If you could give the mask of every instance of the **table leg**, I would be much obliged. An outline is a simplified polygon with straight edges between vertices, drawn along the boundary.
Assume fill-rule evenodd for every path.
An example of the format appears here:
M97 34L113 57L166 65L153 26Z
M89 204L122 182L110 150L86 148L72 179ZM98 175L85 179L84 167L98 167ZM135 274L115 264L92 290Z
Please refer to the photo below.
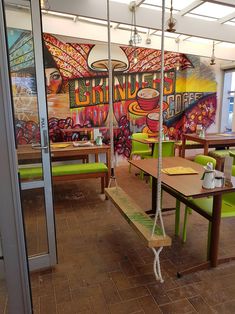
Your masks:
M181 152L181 156L179 155L181 157L185 158L185 150L186 142L186 138L183 134L182 137L182 145ZM180 155L180 152L179 153Z
M109 148L106 152L106 162L108 169L108 181L109 181L111 174L111 152Z
M211 234L210 249L209 256L211 264L211 267L216 267L218 264L218 259L219 239L220 228L221 214L222 194L218 195L213 196L213 208L212 219Z
M209 146L208 143L205 143L204 146L204 155L208 155Z

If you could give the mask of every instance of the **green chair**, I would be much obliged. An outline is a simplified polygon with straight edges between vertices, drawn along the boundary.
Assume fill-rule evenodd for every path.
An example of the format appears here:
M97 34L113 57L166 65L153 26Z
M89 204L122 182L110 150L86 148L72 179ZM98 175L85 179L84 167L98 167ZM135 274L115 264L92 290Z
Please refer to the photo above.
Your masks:
M194 163L195 162L204 166L206 166L208 162L211 162L213 165L214 170L216 166L216 159L212 157L205 155L196 155L194 159Z
M229 151L229 156L232 157L233 157L233 165L235 165L235 152Z
M174 150L174 146L175 142L173 141L163 141L162 144L162 157L170 157L174 156L175 151ZM158 144L155 144L154 147L153 156L154 158L158 158L159 151L158 148Z
M221 218L228 218L235 217L235 194L234 192L232 193L227 193L222 196L221 214ZM205 197L207 198L196 199L192 199L191 202L199 207L203 211L211 216L212 216L213 204L213 198L211 197ZM187 219L187 215L189 210L189 206L185 208L185 213L183 231L183 242L187 241L186 240L186 233ZM209 221L208 230L207 249L207 253L208 255L210 249L211 231L211 222ZM232 176L235 176L235 166L233 166L232 169Z
M212 163L214 168L216 167L216 161L214 158L204 155L196 155L194 159L195 162L204 166L206 166L207 163L210 162ZM180 224L180 201L178 200L176 200L176 205L175 224L175 235L179 236ZM187 241L186 240L186 232L187 216L188 212L190 214L192 213L192 209L188 207L186 207L185 210L184 220L183 235L183 242Z
M131 137L132 141L132 147L130 156L130 160L132 160L133 156L136 155L137 155L141 157L141 159L145 158L147 156L151 156L152 152L151 149L148 144L145 144L135 141L135 139L146 139L148 138L148 134L146 133L133 133ZM129 172L131 172L131 164L129 164Z

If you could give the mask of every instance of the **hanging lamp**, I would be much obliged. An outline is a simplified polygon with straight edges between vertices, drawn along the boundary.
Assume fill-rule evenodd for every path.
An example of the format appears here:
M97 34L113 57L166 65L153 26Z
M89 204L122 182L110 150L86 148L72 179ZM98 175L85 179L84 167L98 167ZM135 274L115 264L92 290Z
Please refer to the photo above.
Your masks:
M211 58L210 65L215 65L216 64L215 61L215 43L213 40L212 53Z
M179 50L180 38L176 38L175 41L177 45L177 61L175 63L175 67L176 71L179 71L181 66L180 58L179 54Z
M170 18L167 21L167 27L166 31L169 32L174 32L176 31L175 27L177 22L175 18L173 18L173 0L171 0L170 14Z

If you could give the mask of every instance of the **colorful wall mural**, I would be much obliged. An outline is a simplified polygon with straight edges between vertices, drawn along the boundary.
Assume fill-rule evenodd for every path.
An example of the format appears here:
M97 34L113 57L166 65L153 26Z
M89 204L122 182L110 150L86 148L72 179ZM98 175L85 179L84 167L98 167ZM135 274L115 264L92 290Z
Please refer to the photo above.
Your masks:
M104 142L109 143L109 89L107 57L107 47L103 45L93 45L62 42L50 34L44 34L44 53L50 137L52 141L76 140L88 137L91 128L100 128L104 138ZM160 67L161 51L151 49L127 47L115 47L112 61L113 83L114 140L116 153L129 158L131 147L130 135L134 132L146 132L150 135L156 135L158 128L159 110ZM215 73L202 61L200 57L170 52L165 52L164 56L165 62L163 112L164 134L171 139L180 139L183 132L195 132L197 125L200 124L206 129L214 123L217 105ZM39 137L39 131L34 66L32 38L30 33L9 28L8 33L15 113L17 143L30 143ZM134 50L137 54L138 62L134 64ZM71 133L63 132L64 129L71 129ZM72 132L72 128L80 131ZM175 65L180 65L178 71Z

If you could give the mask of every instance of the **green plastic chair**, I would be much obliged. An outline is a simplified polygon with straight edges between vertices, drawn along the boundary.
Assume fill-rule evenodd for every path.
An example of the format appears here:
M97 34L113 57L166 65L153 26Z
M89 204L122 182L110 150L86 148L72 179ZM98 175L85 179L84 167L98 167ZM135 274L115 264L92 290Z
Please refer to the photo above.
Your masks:
M139 143L139 142L132 140L132 147L130 156L130 160L132 160L133 156L136 155L140 156L141 158L142 159L146 157L147 156L151 156L152 152L151 149L148 144ZM146 133L133 133L131 137L131 139L146 139L148 138L148 134ZM129 172L131 172L131 164L129 164Z
M204 166L206 166L208 162L211 162L213 165L214 170L216 166L216 159L212 157L205 155L196 155L194 159L194 163L195 162Z
M162 157L170 157L174 156L174 146L175 142L173 141L166 141L162 142ZM155 144L154 147L153 156L154 158L158 158L159 152L158 148L158 144Z
M235 152L229 151L229 156L232 157L233 157L233 165L235 165Z
M222 196L221 214L221 218L228 218L235 217L235 194L234 192L232 193L227 193ZM212 216L213 202L213 198L211 197L205 197L207 198L195 199L191 200L191 202L201 208L201 210ZM183 231L183 242L187 241L186 240L186 236L187 216L189 208L190 207L186 207L185 209L185 213ZM211 223L209 220L208 229L207 250L207 254L209 253L211 241ZM232 176L235 176L235 166L233 166L232 169Z
M216 159L206 155L196 155L194 159L195 162L204 166L207 166L205 165L209 162L211 162L213 165L214 170L216 166ZM176 204L175 223L175 235L178 236L179 236L180 224L180 201L178 200L176 200ZM186 242L186 233L187 217L188 213L190 214L192 213L192 209L188 207L185 207L184 221L183 232L183 242Z

